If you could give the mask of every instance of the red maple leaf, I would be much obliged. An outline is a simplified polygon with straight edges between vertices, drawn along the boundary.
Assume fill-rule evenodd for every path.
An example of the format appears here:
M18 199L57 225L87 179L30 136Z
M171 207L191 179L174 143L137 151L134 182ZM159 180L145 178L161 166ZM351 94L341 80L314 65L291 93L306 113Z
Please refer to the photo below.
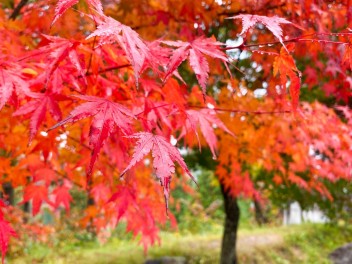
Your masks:
M93 147L90 164L87 170L87 176L91 175L92 171L94 165L100 150L102 147L105 141L113 131L116 125L125 135L131 133L131 120L134 116L129 109L122 105L99 97L79 95L75 95L75 97L88 101L72 110L69 116L48 130L49 131L67 123L72 122L72 123L87 117L93 116L93 120L90 129L90 140L89 144Z
M95 204L104 203L106 203L109 199L111 192L109 187L102 183L96 185L91 189L91 193L92 197L94 197Z
M17 235L14 229L11 227L9 222L4 219L2 212L0 214L0 244L2 256L2 263L4 263L4 259L7 251L8 249L8 245L10 237L17 237Z
M70 207L70 202L73 200L72 197L69 192L70 189L67 187L63 185L62 186L58 186L53 192L53 193L55 196L55 200L54 204L55 208L57 208L62 204L65 208L67 212L69 211Z
M290 79L290 92L293 110L296 111L298 106L299 100L299 96L301 83L300 76L301 78L301 73L297 68L293 58L288 52L294 50L294 44L290 43L286 49L282 48L281 49L279 56L276 57L273 64L273 73L275 77L279 72L281 82L282 90L285 91L287 82L287 75Z
M74 5L78 3L80 1L78 0L59 0L56 6L55 11L55 15L53 20L51 24L51 26L62 16L64 12L65 12ZM102 14L103 10L102 5L100 0L87 0L88 5L95 10L100 14Z
M28 83L22 77L20 73L21 71L20 67L11 63L7 63L8 58L1 56L0 59L1 63L0 64L0 111L6 103L12 98L16 98L19 96L26 95L30 94Z
M55 15L53 20L51 24L51 27L61 16L61 15L71 7L79 2L79 0L59 0L55 8Z
M56 172L50 168L42 167L43 168L39 168L33 172L32 177L33 175L33 181L36 182L44 182L45 186L49 187L51 183L52 182L57 178L56 176Z
M136 196L134 191L131 187L119 185L118 187L117 185L117 190L111 197L108 202L115 202L117 214L117 220L119 221L121 218L126 212L130 204L135 204Z
M100 36L100 44L112 43L117 42L126 54L132 65L134 69L136 81L138 83L139 74L141 73L144 64L147 60L152 61L152 55L146 43L140 38L138 33L131 28L121 23L110 17L103 16L103 19L95 31L87 37L87 39L91 38L95 36Z
M198 124L203 135L206 141L209 146L215 160L216 156L215 151L217 144L217 138L214 131L214 126L218 127L222 129L233 136L233 134L217 116L215 111L210 109L202 109L198 111L194 110L187 110L186 115L187 115L186 126L182 130L180 137L186 134L186 129L190 129L194 130L198 139L197 124Z
M191 42L173 41L162 41L162 43L172 46L177 47L170 59L167 71L165 75L165 81L174 73L182 62L188 58L189 58L189 62L196 75L198 81L201 87L204 95L206 91L206 86L208 78L209 72L209 66L205 55L222 60L225 64L226 68L228 60L225 54L220 50L220 46L224 44L216 41L212 38L208 38L200 37Z
M242 26L243 26L242 30L240 34L241 35L245 34L247 31L258 23L260 23L267 27L280 42L283 46L285 46L283 42L282 36L283 32L282 31L281 24L290 24L298 28L302 29L301 27L283 18L276 16L271 17L255 15L245 14L243 15L239 15L231 17L226 18L229 19L242 19Z
M77 49L82 43L74 40L70 40L58 37L41 34L44 38L42 42L46 44L42 47L29 53L28 55L19 60L24 60L30 58L38 56L44 56L46 60L48 60L45 71L46 71L46 83L48 81L56 69L59 67L60 63L66 60L75 68L82 77L84 82L86 83L84 66L80 59Z
M31 93L31 97L36 99L29 102L21 107L13 113L13 116L25 115L31 113L32 113L30 124L30 135L29 142L31 142L38 130L41 123L45 120L45 116L47 111L48 110L53 118L58 121L62 118L62 114L57 101L65 99L65 97L61 95L50 93L40 94L42 93Z
M192 175L179 152L177 148L170 144L164 137L160 136L147 132L141 132L127 137L130 138L134 138L138 139L134 153L132 159L129 164L121 174L122 176L139 161L152 150L153 162L153 167L155 170L156 175L164 189L164 196L166 201L166 205L168 209L168 201L170 186L171 177L175 172L175 167L174 162L176 161L182 168L192 179L195 183L195 180Z
M48 190L46 186L40 185L31 184L27 186L26 186L24 190L23 201L20 203L22 204L31 200L32 200L33 210L32 209L33 216L34 216L39 213L40 209L41 206L44 201L51 205L53 205L51 201L48 198Z
M347 66L347 68L352 69L352 45L350 44L348 45L344 45L345 51L344 49L344 54L342 60L342 64L348 65Z

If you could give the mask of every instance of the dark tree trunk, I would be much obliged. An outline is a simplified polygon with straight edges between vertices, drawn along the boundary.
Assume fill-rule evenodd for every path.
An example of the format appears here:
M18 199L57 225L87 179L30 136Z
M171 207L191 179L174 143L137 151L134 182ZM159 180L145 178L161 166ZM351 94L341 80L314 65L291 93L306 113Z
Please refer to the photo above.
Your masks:
M8 203L8 204L13 205L14 205L14 189L11 183L9 182L7 182L2 184L3 194L3 196Z
M91 195L92 185L93 185L91 180L90 179L87 183L88 186L87 187L86 194L87 192L87 207L92 206L95 204L94 199Z
M262 206L258 200L254 198L253 201L254 201L255 211L255 217L256 221L260 226L264 224L268 223L268 220L263 211L263 210Z
M23 217L24 224L25 222L26 224L29 220L30 212L30 204L29 202L25 202L23 205L23 210L25 213Z
M87 195L87 203L86 208L91 207L89 206L94 206L95 202L93 197L91 196L92 182L90 178L89 181L87 183L87 191L86 189ZM86 228L86 231L94 236L96 235L96 234L92 219L90 219L89 223Z
M237 201L237 198L233 197L229 192L224 189L224 186L221 185L221 188L224 200L225 214L225 221L223 237L222 242L220 264L237 264L236 244L237 240L237 231L239 223L240 211Z
M29 221L30 217L31 206L30 201L29 203L28 201L24 203L23 206L24 215L23 218L24 223L27 223ZM31 178L28 176L26 177L27 183L28 185L31 181Z

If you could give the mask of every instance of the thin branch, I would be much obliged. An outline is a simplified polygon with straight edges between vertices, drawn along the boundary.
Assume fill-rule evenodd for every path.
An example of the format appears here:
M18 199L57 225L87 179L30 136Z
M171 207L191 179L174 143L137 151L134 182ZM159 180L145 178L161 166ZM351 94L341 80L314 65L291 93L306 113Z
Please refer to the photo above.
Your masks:
M67 134L66 133L67 137L68 138L75 142L79 144L83 147L89 150L92 150L89 146L83 143L79 140L74 137L71 136Z
M104 69L98 71L98 74L107 72L120 69L129 67L133 66L130 64L125 64L121 65L108 67ZM86 75L87 76L95 74L92 72L87 72ZM80 79L83 76L79 76Z
M66 174L59 171L55 169L52 169L54 172L61 176L62 179L59 180L63 181L61 180L63 179L67 179L68 178ZM82 188L82 186L76 182L74 181L70 182L75 186L79 188ZM57 185L58 187L58 183L56 183Z
M214 107L216 108L209 108L205 106L188 105L188 107L193 108L205 109L209 109L217 111L228 112L234 113L251 114L279 114L290 113L293 111L289 110L273 111L260 111L242 110L234 109L220 108Z
M69 135L67 135L67 139L68 138L75 142L79 144L84 148L91 151L94 149L90 147L84 143L83 143L79 140L74 137L73 137ZM112 171L117 173L118 175L119 173L116 168L116 166L112 165L109 161L107 164ZM100 154L109 160L109 158L105 152L103 152Z
M227 50L238 49L243 49L252 47L265 46L280 44L282 43L279 41L274 41L272 42L259 43L249 44L243 44L239 46L235 46L235 47L230 46L223 48L221 49L225 51ZM281 41L285 43L293 42L297 42L301 37L296 37L286 40Z
M90 56L87 68L87 72L86 74L87 76L90 69L92 63L92 59L93 55L91 52ZM98 36L94 36L92 47L93 50L94 48L94 47L96 43L96 37Z
M15 20L20 13L21 9L28 3L28 0L21 0L19 4L15 7L12 13L9 18L9 19L14 20Z
M285 40L281 41L284 43L301 42L317 42L321 43L336 44L341 45L350 44L347 42L335 41L320 39L310 38L306 38L306 37L322 35L331 36L350 36L352 33L312 33L310 34L304 35L297 37L292 38ZM268 46L272 45L281 44L281 42L279 41L274 41L270 42L261 43L247 44L243 44L239 46L221 48L226 51L226 50L239 49L254 47L264 46Z
M150 110L153 110L159 108L167 106L170 106L172 104L165 104L157 106L156 106L152 108L148 109ZM144 110L139 113L135 114L135 116L138 116L146 112Z
M130 67L133 65L129 64L123 64L121 65L108 67L100 70L99 69L98 74L99 74L111 71L120 69ZM96 74L92 72L88 72L84 75L87 76L89 76L94 74ZM83 75L79 75L78 77L77 75L77 78L81 78L85 77Z
M226 11L216 14L219 16L235 16L241 14L245 14L249 12L247 11L242 9L234 12L226 12ZM266 7L265 6L265 10L272 10L283 7L284 6L288 3L285 2L283 2L277 5L270 5Z
M297 41L302 41L302 42L306 41L309 42L313 42L324 43L335 44L339 45L340 44L342 45L349 44L348 42L334 41L327 40L313 39L300 39Z

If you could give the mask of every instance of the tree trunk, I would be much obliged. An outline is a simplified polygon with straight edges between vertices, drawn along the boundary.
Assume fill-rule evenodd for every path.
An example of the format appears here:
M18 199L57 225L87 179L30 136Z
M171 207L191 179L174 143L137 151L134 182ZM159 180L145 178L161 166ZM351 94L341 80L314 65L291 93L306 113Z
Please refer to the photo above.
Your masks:
M224 200L225 214L225 223L221 251L221 255L220 264L237 264L236 244L237 240L237 231L239 223L240 211L237 201L237 198L233 197L228 191L223 188L225 187L221 185L221 188Z
M14 200L15 196L14 189L11 183L10 182L6 182L2 184L3 193L2 197L3 196L8 203L8 204L13 205L14 205Z
M93 197L91 196L92 182L90 178L89 181L87 183L87 191L86 189L87 195L87 203L86 208L93 206L94 206L95 202ZM94 225L92 220L91 218L87 226L86 227L86 231L94 236L96 235L96 231L94 227Z
M30 204L28 201L24 203L23 206L23 211L26 213L23 215L23 219L24 223L28 223L30 214Z
M23 209L24 213L23 218L24 223L27 223L29 221L31 213L30 210L31 212L31 205L29 201L28 201L23 204ZM28 175L26 178L26 179L28 185L31 181L31 179Z
M268 223L268 220L263 211L262 205L260 203L257 199L253 198L255 209L255 217L256 221L260 226L264 224Z

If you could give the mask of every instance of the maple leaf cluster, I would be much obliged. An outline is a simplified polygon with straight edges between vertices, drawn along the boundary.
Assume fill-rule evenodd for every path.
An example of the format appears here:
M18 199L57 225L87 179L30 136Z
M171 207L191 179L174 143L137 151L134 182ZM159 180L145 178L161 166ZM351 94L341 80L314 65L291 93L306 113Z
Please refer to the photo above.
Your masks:
M1 233L0 240L1 249L2 259L2 263L4 263L4 258L6 253L8 249L9 239L12 235L12 237L17 237L17 233L15 231L11 226L9 222L4 219L4 216L2 210L0 212L0 235ZM0 202L1 209L7 206L1 201Z
M323 33L323 29L334 31L327 21L317 19L320 30L302 35L304 20L291 22L286 13L297 14L280 6L270 9L279 12L266 15L233 14L256 12L266 6L260 1L255 4L240 0L238 4L201 4L208 1L151 1L120 1L118 5L112 1L86 0L60 0L53 3L40 0L27 5L14 21L9 20L5 12L0 12L0 35L4 42L0 54L0 107L2 117L0 121L0 168L3 183L10 183L12 187L24 190L20 204L31 204L33 215L39 214L44 203L52 212L63 207L68 213L72 202L71 191L76 190L87 193L89 201L80 225L87 227L92 226L97 233L108 227L115 227L122 218L127 222L127 229L135 235L141 234L144 248L158 240L158 224L174 219L172 214L165 215L171 188L182 184L184 173L196 182L180 153L180 148L209 147L214 159L218 157L217 175L221 183L235 196L261 197L248 168L255 164L275 173L275 183L290 182L308 190L313 189L326 196L330 196L319 179L326 178L333 181L338 177L351 178L349 163L351 136L348 132L351 123L346 124L331 110L318 104L299 104L299 95L304 84L310 87L321 85L324 91L347 103L351 95L351 79L344 71L351 68L350 32L339 35ZM16 234L0 213L2 255L6 254L9 237ZM232 19L228 30L220 30L216 37L225 40L241 36L242 43L231 46L218 41L212 34L217 25L230 22L224 18ZM307 47L311 52L309 59L314 62L301 73L294 55L305 57ZM243 54L250 54L254 66L247 71L240 65ZM251 91L266 84L267 96L258 100ZM312 178L303 181L297 174L308 167ZM288 173L284 158L277 153L287 153L293 160ZM313 16L310 10L301 3L302 20ZM327 158L321 160L314 156L306 157L310 148ZM322 52L329 56L328 67L318 59ZM310 126L302 120L320 113ZM319 83L324 71L329 82ZM235 51L240 52L238 59L231 54ZM282 117L275 115L293 112ZM346 117L351 112L344 108Z

